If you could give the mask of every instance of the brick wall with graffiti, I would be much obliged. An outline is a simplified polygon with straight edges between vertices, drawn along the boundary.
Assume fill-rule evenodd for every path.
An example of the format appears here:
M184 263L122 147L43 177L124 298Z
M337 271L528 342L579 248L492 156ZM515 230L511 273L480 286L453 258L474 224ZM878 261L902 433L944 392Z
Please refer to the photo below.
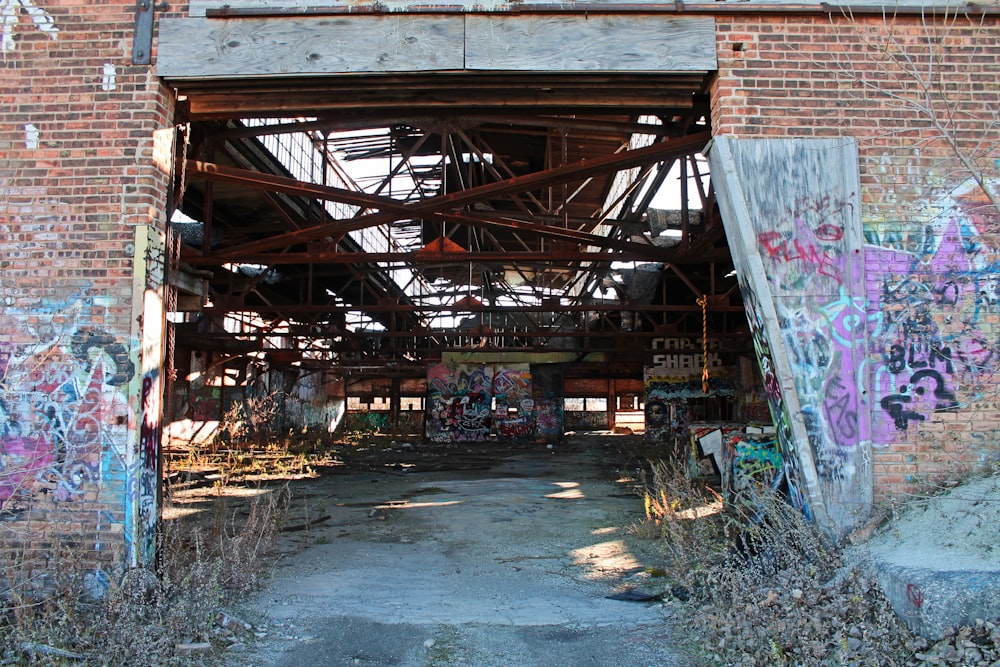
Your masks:
M952 483L962 475L1000 457L1000 404L995 399L1000 379L997 354L1000 329L1000 268L995 259L999 245L992 232L1000 228L1000 211L984 200L982 188L969 182L953 192L937 196L928 211L914 212L914 226L902 234L874 224L867 235L869 242L868 316L871 324L873 436L877 445L876 460L887 483L912 490Z
M60 518L74 524L88 519L95 535L95 549L114 549L124 535L126 473L135 454L130 450L129 430L135 428L134 412L129 405L128 386L138 372L127 341L105 329L100 324L108 315L112 300L86 289L64 300L44 300L31 309L3 308L4 328L19 332L21 342L0 342L0 521L15 523L20 518L45 517L57 526ZM18 531L8 524L4 537L18 536ZM75 517L84 507L86 516ZM38 536L25 535L26 542Z
M159 425L159 364L143 369L142 350L157 354L135 319L146 311L141 303L147 288L157 294L162 274L154 270L135 277L137 229L146 226L163 230L172 150L171 96L145 66L132 65L128 36L134 33L135 2L87 3L21 0L0 3L0 77L6 102L0 108L0 334L0 548L12 548L24 559L63 540L86 546L81 556L99 562L137 562L145 548L142 531L157 518L155 488Z
M865 283L850 299L832 297L824 304L782 312L791 366L799 383L825 382L825 397L803 413L807 428L826 418L834 442L870 442L874 499L946 485L1000 458L1000 406L995 399L998 378L997 231L1000 227L1000 142L995 141L1000 95L996 87L969 85L1000 68L1000 23L995 16L900 13L891 18L877 16L769 17L728 17L717 22L719 73L713 85L713 133L743 138L850 137L857 140L861 190L857 202L862 226L864 267ZM842 256L831 250L841 230L818 219L845 202L817 196L814 201L787 201L793 219L808 211L816 224L759 230L755 240L775 275L790 284L797 280L839 281ZM865 356L860 368L848 369L830 354L861 318L867 328ZM817 459L818 473L832 479L851 473L837 457L823 457ZM774 381L767 390L780 425L785 405ZM870 416L868 424L852 415L856 406ZM744 297L750 302L763 297L744 288ZM768 349L760 359L767 380ZM777 78L772 63L784 63Z

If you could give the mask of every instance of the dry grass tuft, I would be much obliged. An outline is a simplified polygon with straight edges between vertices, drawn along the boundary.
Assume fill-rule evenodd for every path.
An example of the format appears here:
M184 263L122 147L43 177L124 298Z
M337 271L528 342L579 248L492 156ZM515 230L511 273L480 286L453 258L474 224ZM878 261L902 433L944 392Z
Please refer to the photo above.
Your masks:
M207 664L209 654L181 652L181 645L218 644L224 638L215 626L222 607L259 587L269 570L268 555L279 532L289 496L288 487L257 496L250 505L249 515L238 523L234 516L224 516L207 531L176 522L167 523L160 537L160 562L155 572L142 569L118 572L100 600L86 595L86 580L92 573L78 557L82 550L64 546L51 551L44 575L31 575L34 570L26 560L10 563L3 572L0 601L0 665L101 665L130 666Z
M722 511L717 511L717 493L692 483L680 467L656 462L644 489L648 523L658 528L672 591L686 607L678 616L688 636L699 638L689 646L692 661L704 665L776 666L946 665L981 664L961 662L925 662L924 658L958 654L944 647L932 654L927 643L912 635L891 608L873 580L843 565L838 547L830 544L804 516L767 488L733 496ZM976 645L981 654L995 655L995 649ZM993 632L993 627L982 626L976 638Z

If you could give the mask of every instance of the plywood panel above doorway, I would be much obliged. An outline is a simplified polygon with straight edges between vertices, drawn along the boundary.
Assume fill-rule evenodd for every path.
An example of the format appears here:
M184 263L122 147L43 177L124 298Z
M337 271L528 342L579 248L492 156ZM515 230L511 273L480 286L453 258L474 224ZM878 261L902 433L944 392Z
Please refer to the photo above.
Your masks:
M580 15L562 16L553 14L545 16L499 16L471 15L466 18L466 68L472 70L612 71L701 71L716 69L714 27L712 18L690 19L651 15Z
M160 23L156 72L164 78L189 80L333 75L347 73L410 72L477 70L555 72L704 72L716 69L714 21L711 17L678 17L663 15L602 15L598 16L398 15L285 16L244 18L164 18Z
M160 22L159 51L156 67L157 74L167 78L212 78L294 76L336 73L450 70L463 68L464 25L461 17L369 16L363 17L339 17L260 19L165 19Z

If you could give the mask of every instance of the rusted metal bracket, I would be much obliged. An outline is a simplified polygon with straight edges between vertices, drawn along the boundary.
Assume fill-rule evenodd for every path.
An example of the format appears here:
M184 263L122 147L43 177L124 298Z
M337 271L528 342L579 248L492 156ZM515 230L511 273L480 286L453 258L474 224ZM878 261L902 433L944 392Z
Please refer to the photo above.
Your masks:
M138 65L147 65L151 63L151 55L153 43L153 36L154 14L157 7L152 0L136 0L136 9L134 25L134 34L132 54L132 63ZM160 7L166 10L166 3L162 3Z

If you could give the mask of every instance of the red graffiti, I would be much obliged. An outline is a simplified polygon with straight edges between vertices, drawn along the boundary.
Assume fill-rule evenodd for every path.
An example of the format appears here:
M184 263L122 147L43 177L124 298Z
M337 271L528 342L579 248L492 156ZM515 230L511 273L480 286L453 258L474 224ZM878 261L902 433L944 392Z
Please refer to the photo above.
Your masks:
M906 593L907 599L911 604L919 609L922 607L923 601L923 594L920 588L916 585L912 583L909 583L906 588Z
M769 231L758 234L758 242L766 253L774 260L786 263L798 261L809 267L815 268L819 274L836 279L838 283L842 282L837 272L835 261L826 251L810 243L804 244L797 239L793 239L790 244L779 231Z
M843 238L843 229L839 226L827 223L825 223L820 225L814 232L815 236L821 241L836 242Z

